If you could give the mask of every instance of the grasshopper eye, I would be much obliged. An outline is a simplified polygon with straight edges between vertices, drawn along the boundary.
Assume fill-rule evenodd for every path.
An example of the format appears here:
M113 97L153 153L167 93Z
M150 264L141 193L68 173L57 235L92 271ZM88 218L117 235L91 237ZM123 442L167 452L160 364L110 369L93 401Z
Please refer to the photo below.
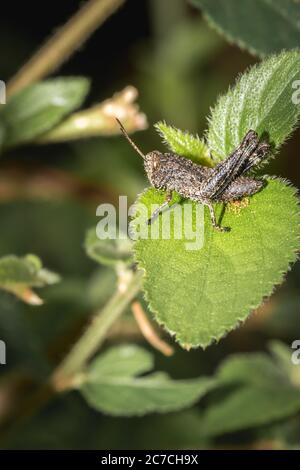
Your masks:
M156 171L156 170L160 168L161 164L159 156L160 155L154 154L152 160L152 169Z

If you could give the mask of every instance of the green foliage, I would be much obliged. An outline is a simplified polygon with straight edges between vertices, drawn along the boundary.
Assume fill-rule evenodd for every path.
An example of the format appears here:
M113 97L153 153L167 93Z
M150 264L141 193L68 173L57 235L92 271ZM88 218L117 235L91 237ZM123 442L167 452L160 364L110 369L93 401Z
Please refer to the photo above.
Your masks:
M0 122L4 129L5 135L4 142L4 146L8 147L34 140L36 138L52 128L62 120L67 115L72 111L80 106L87 94L89 89L89 81L85 78L77 77L51 79L31 85L9 99L8 103L2 107L0 115Z
M284 372L278 367L278 364L271 360L269 356L263 353L253 353L249 354L238 354L232 355L224 361L222 363L218 370L217 375L219 384L224 385L228 385L233 383L244 384L249 384L259 386L267 385L273 382L275 386L278 381L287 382L288 379Z
M209 122L208 137L208 145L215 159L223 160L241 141L249 129L256 130L260 136L267 135L276 149L282 144L294 129L298 121L300 110L299 104L293 104L294 82L300 79L300 51L293 51L271 56L260 64L253 67L238 80L235 86L219 99L217 105L213 108Z
M300 395L299 390L284 386L279 381L275 388L273 383L268 386L260 387L251 386L251 385L239 388L222 401L209 409L202 419L202 425L205 430L204 433L207 436L214 436L238 431L244 429L260 426L295 415L300 409Z
M202 418L203 431L206 436L218 435L267 424L271 422L284 419L300 411L300 397L299 388L295 387L283 370L281 364L274 361L265 354L244 354L227 359L221 366L217 376L220 385L227 384L235 385L235 389L207 409ZM291 360L291 351L282 345ZM296 370L297 366L291 364L292 369Z
M194 136L188 133L175 128L175 127L166 125L166 123L162 122L158 122L155 126L161 136L166 144L170 149L173 152L192 160L197 163L201 165L209 166L213 166L212 161L210 157L208 148L205 142L198 137L200 136Z
M298 47L300 39L300 28L299 24L300 16L300 4L294 0L190 0L193 5L200 8L204 13L209 23L220 33L225 35L226 39L230 42L236 43L239 47L248 49L251 53L263 56L270 53Z
M34 255L30 254L22 258L12 255L10 255L0 258L0 288L13 293L29 303L35 303L30 301L24 293L29 287L44 287L42 286L53 284L59 281L59 276L43 268L40 259Z
M1 286L7 286L20 284L37 287L41 287L47 284L51 284L58 282L59 278L57 275L43 268L40 259L34 255L28 255L22 258L13 255L9 255L4 257L0 258L0 282Z
M151 371L153 364L152 355L141 348L133 345L123 345L109 350L94 360L88 369L80 386L80 390L89 404L97 410L114 415L125 416L142 415L153 412L164 412L181 409L194 403L213 386L213 380L206 378L173 381L164 373L154 373L140 377L135 376Z
M96 233L95 228L91 228L86 234L85 245L85 250L89 257L102 264L107 265L113 265L121 261L127 263L132 261L132 244L131 240L127 238L121 239L107 239L103 240L98 238Z

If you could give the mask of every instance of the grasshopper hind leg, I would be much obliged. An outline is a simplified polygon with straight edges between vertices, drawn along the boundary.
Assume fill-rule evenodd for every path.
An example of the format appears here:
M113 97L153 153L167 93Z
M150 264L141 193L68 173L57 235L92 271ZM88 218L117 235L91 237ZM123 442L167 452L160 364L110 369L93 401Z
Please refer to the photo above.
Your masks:
M208 207L209 208L212 225L214 229L219 231L222 232L226 232L230 231L230 227L224 227L220 225L217 223L215 214L213 206L210 204L206 204Z
M265 183L261 180L257 180L252 178L246 177L239 177L228 186L228 187L222 194L218 200L218 202L231 202L241 200L242 198L254 195L262 189Z

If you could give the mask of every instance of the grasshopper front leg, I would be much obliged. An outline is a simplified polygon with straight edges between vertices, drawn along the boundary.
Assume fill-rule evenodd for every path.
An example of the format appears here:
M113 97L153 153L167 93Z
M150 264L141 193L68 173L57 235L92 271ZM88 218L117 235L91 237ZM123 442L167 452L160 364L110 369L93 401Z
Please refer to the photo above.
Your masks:
M172 191L168 190L166 194L166 199L164 203L156 209L148 220L147 222L149 226L153 221L159 214L159 213L163 211L164 208L168 206L172 199Z

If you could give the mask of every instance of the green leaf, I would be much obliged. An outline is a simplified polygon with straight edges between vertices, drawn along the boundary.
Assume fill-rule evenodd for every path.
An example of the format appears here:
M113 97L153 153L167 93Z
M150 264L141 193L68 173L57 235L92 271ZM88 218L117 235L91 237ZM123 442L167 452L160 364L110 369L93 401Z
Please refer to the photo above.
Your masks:
M41 304L42 302L40 298L30 289L33 287L41 287L53 284L59 281L59 277L58 275L43 268L40 259L36 256L31 254L22 258L14 255L10 255L0 258L0 288L12 293L20 298L24 301L31 304Z
M282 385L278 382L275 387L273 383L268 386L244 386L237 389L218 404L211 406L202 418L201 425L206 436L220 435L263 425L294 415L300 411L300 395L299 390L287 387Z
M256 130L260 136L267 134L274 147L278 149L297 125L300 109L297 92L294 83L300 79L300 51L291 51L272 56L260 64L253 67L238 80L234 88L230 89L228 93L220 98L213 110L209 121L208 140L208 146L214 157L219 160L226 158L241 141L249 129Z
M239 213L226 209L221 224L232 227L229 233L216 232L212 227L208 211L205 207L205 220L204 247L196 250L186 250L186 243L192 241L185 239L140 239L135 242L135 255L139 266L145 271L144 282L144 290L151 310L155 315L156 320L166 328L171 334L175 334L178 342L185 347L208 346L213 340L217 340L244 321L252 310L259 306L263 298L271 294L275 285L281 282L291 262L296 260L296 252L299 246L298 238L300 225L299 211L295 194L295 189L278 179L268 179L264 189L252 197L248 206L241 209ZM161 204L164 200L164 193L151 188L139 197L136 208L138 213L140 203L145 204L150 211L151 204ZM216 205L217 218L222 214L221 205ZM192 204L196 209L196 204L189 201L185 204ZM159 224L160 217L152 225Z
M201 424L205 435L218 435L267 424L277 420L286 418L300 411L300 391L294 386L285 373L271 357L261 353L257 354L242 354L228 358L220 367L217 374L217 381L219 386L231 384L238 385L233 390L211 405L204 414Z
M272 359L264 353L253 353L248 355L244 354L236 354L227 358L221 365L218 370L217 376L220 384L236 383L243 384L250 384L259 386L274 383L274 385L279 381L288 383L288 378Z
M153 365L152 356L141 348L131 345L124 345L112 349L95 359L90 366L80 387L81 392L89 404L94 408L105 413L122 416L142 415L152 412L164 412L181 409L194 403L212 387L213 381L207 378L173 381L165 373L154 373L139 378L135 375L149 371Z
M284 49L292 49L299 46L300 38L300 3L294 0L190 0L192 4L201 9L205 15L208 21L219 33L224 34L228 41L235 43L240 47L248 49L251 53L263 56L272 52L278 52Z
M132 242L129 238L107 239L102 240L98 238L95 229L91 228L87 233L85 241L85 249L88 256L93 259L99 263L106 265L113 265L122 261L127 263L132 261Z
M89 90L89 82L86 78L78 77L70 77L66 78L61 78L51 79L31 85L12 97L2 109L0 115L0 119L5 129L5 146L11 146L34 140L34 139L52 128L57 124L67 115L72 111L81 105Z
M210 156L208 148L204 141L199 138L199 136L194 136L188 133L167 125L163 122L159 122L155 124L155 126L161 136L172 152L176 153L181 156L185 157L192 160L197 163L207 166L213 166Z
M154 365L153 356L147 351L131 344L127 344L120 347L115 347L110 349L93 360L88 370L88 380L97 380L101 377L116 377L114 378L122 377L126 378L145 373L150 371Z

